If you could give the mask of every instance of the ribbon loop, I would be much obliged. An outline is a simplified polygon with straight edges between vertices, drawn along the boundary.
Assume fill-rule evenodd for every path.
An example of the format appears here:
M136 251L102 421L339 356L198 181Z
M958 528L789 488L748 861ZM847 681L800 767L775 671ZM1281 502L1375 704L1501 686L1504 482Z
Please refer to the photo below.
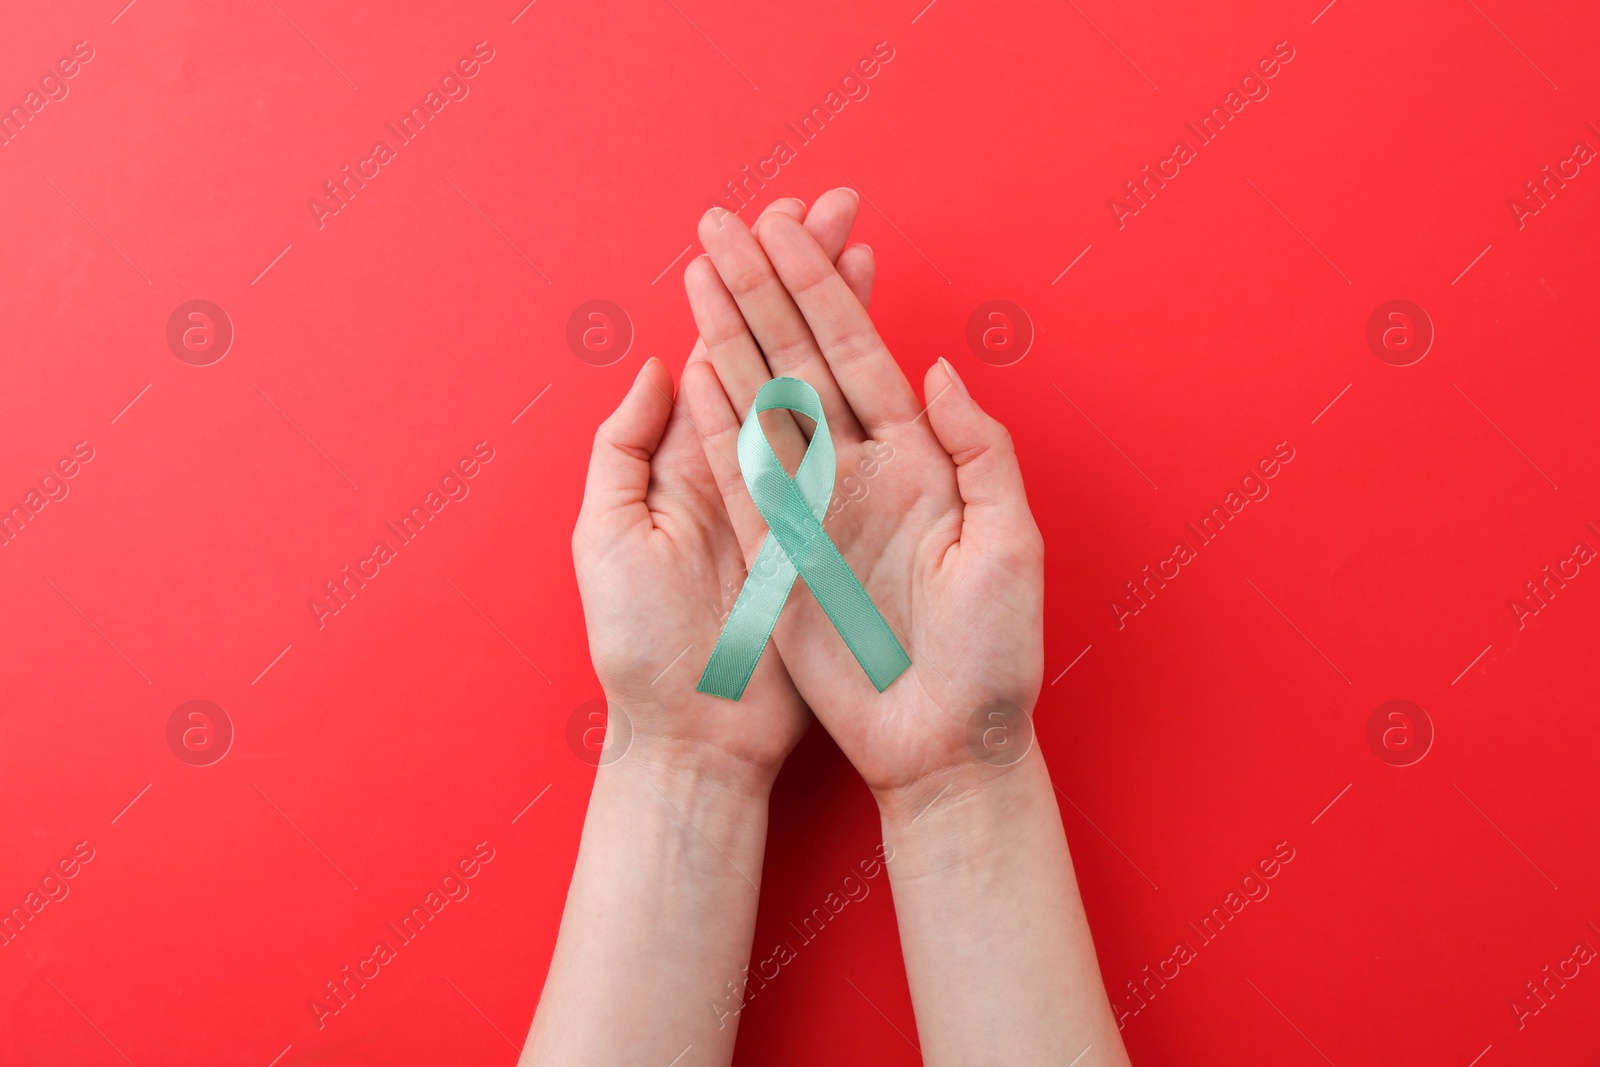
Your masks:
M738 436L738 456L745 481L755 505L770 528L698 683L697 691L736 700L740 699L776 625L797 576L803 579L879 693L883 691L911 665L908 655L820 523L832 496L836 470L835 451L819 395L807 382L777 377L762 386ZM780 409L793 411L812 418L817 426L794 477L788 476L760 425L761 412Z

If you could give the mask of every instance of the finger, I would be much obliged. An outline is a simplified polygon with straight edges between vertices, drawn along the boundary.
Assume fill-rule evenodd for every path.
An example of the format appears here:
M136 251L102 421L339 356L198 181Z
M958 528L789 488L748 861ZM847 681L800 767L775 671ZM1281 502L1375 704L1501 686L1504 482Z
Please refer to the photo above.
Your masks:
M700 236L713 264L745 320L772 376L794 376L806 381L816 388L833 431L849 440L859 438L860 430L803 316L774 271L758 241L737 217L714 209L701 219ZM746 382L757 376L759 368L716 366L725 381ZM789 215L773 211L758 221L763 228L779 222L804 234L806 230ZM809 234L805 239L823 255ZM741 398L729 394L737 406ZM747 403L738 410L749 410Z
M722 341L734 350L721 352L717 363L737 371L754 371L749 376L722 383L738 410L748 410L758 390L771 376L763 359L747 359L742 347L760 354L730 294L703 255L686 267L685 282L694 309L698 291L707 313L720 321L712 329L726 332ZM852 189L842 188L825 191L807 212L799 199L776 200L766 211L781 210L797 218L796 210L804 212L803 223L827 254L838 259L859 288L858 296L869 297L875 267L870 248L862 244L846 250L845 245L858 213L859 199ZM774 412L768 423L775 453L791 468L798 463L810 434L786 412ZM689 362L711 357L703 334L689 356ZM707 326L697 321L703 331Z
M838 188L824 192L808 211L802 202L793 198L776 201L763 211L781 210L800 220L831 259L840 260L858 213L859 197L852 189ZM871 250L867 245L853 246L848 266L851 271L846 277L854 289L859 276L863 287L858 295L864 305L870 292L873 266L861 264L863 251L870 261ZM730 392L737 406L747 409L754 396L754 389L739 402L744 391L739 382L729 383ZM698 340L689 357L690 361L707 357L706 347L702 338ZM771 376L764 369L756 388Z
M716 503L718 495L704 456L703 436L690 417L687 405L681 393L675 397L670 393L671 381L669 376L664 384L651 382L651 386L671 407L666 427L651 457L651 482L646 494L646 504L653 514L679 507L693 513L699 513L699 502Z
M761 219L756 233L771 266L801 312L840 389L862 427L871 434L911 421L920 411L911 387L877 332L867 312L813 238L791 218L776 213Z
M837 188L824 192L809 209L799 198L782 198L774 201L761 211L758 219L773 211L780 211L800 221L832 259L836 259L844 248L858 212L859 198L853 189Z
M716 369L721 382L718 387L740 411L748 411L758 390L771 376L742 314L707 256L700 256L685 269L685 287L695 322L706 347L706 357ZM785 412L769 422L770 438L777 456L792 467L798 463L806 448L807 440L798 423Z
M740 420L711 362L702 361L685 368L682 379L682 392L687 402L691 416L704 435L705 456L747 563L753 561L768 529L748 491L738 464L737 441L740 428Z
M836 259L836 265L841 277L864 308L869 307L872 289L875 278L875 254L869 245L857 244L845 249Z
M770 212L778 211L788 215L798 221L803 222L807 215L807 208L803 201L793 197L777 199L764 208L758 217L763 216Z
M1000 531L1016 532L1019 525L1038 537L1027 503L1020 470L1010 434L1003 425L979 408L948 361L942 358L929 369L925 379L925 394L928 400L927 415L936 437L955 465L959 492L964 504L962 543L992 541Z
M837 260L843 251L858 214L859 198L852 189L836 187L820 195L802 220L805 228L817 241L831 260Z
M672 409L671 397L672 378L662 361L653 357L647 360L616 410L596 430L581 513L591 518L637 509L636 518L650 518L645 502L651 479L651 461L663 437Z

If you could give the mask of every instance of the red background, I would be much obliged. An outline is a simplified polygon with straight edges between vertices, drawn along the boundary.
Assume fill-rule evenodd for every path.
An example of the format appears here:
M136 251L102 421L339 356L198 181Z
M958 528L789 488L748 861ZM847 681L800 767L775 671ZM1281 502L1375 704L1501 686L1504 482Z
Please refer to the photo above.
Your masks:
M0 1059L37 1064L514 1063L551 954L593 771L565 741L572 712L595 697L568 548L592 430L650 354L679 365L695 336L679 280L699 212L881 40L895 57L757 199L854 184L866 198L858 230L880 262L874 317L913 379L943 354L1016 436L1048 551L1047 684L1037 714L1108 986L1132 1008L1124 983L1161 959L1280 841L1295 860L1125 1028L1135 1064L1579 1064L1600 1052L1600 968L1588 965L1520 1028L1510 1002L1583 941L1600 949L1595 764L1600 578L1584 567L1520 628L1509 602L1582 541L1600 549L1595 315L1600 176L1588 165L1520 228L1508 201L1582 142L1600 149L1596 9L1580 0L1177 4L829 0L777 9L722 0L326 5L297 0L73 0L0 12L0 102L18 101L80 39L96 54L0 154L5 389L0 390L0 503L18 502L80 440L95 456L0 554L0 907L16 906L80 840L96 857L0 951ZM745 1011L740 1063L918 1062L887 883L878 882ZM872 800L823 733L814 729L778 783L757 935L760 956L874 849ZM470 489L321 629L306 604L480 440L496 450ZM308 1004L480 840L496 851L459 901L320 1030ZM321 229L306 204L480 40L495 56L429 127ZM1108 202L1283 40L1295 55L1219 137L1119 230ZM1124 628L1109 604L1280 441L1296 458ZM989 366L965 342L968 315L995 297L1026 308L1038 338L1020 363ZM595 368L567 348L567 316L591 298L622 305L637 335L623 360ZM1392 367L1366 345L1368 315L1397 297L1425 308L1437 337L1420 363ZM166 343L167 317L192 298L220 304L237 334L220 363L189 366ZM168 717L193 698L222 706L237 735L220 763L189 766L167 744ZM1392 767L1367 742L1368 717L1391 698L1420 705L1437 734L1421 763Z

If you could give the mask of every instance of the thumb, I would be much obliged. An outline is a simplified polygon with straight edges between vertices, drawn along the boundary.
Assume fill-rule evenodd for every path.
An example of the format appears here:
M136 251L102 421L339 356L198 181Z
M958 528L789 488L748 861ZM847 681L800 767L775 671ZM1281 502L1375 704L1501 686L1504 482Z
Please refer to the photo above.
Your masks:
M651 477L651 460L661 442L672 408L672 375L658 358L648 359L616 410L599 426L595 434L581 514L593 517L636 506L646 517L645 500Z
M1037 538L1011 436L1004 426L980 408L948 361L942 358L930 368L924 380L929 422L939 442L955 464L959 492L964 505L962 542L974 539L1003 543L1022 531Z

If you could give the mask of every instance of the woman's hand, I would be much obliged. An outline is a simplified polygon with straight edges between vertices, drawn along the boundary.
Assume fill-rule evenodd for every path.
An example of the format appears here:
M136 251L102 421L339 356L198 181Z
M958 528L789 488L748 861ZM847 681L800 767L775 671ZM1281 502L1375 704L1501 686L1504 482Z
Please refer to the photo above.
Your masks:
M943 359L928 370L919 402L849 285L814 239L791 218L769 213L750 232L734 217L707 216L699 229L711 259L690 264L685 281L708 356L685 369L684 389L746 559L753 560L766 530L734 463L739 425L762 383L772 374L802 378L820 393L839 459L840 496L830 506L825 528L909 653L913 666L879 694L809 591L790 596L773 636L794 683L878 798L921 1052L928 1062L973 1065L1039 1063L1126 1067L1127 1059L1102 985L1047 767L1032 746L1031 714L1042 680L1042 548L1007 431L982 411ZM776 453L792 467L803 448L793 419L767 425Z
M768 784L811 720L778 655L764 656L742 701L737 704L695 692L696 673L708 657L745 574L745 557L726 517L723 501L701 449L712 452L681 400L674 401L671 374L658 359L647 362L616 411L597 431L583 504L573 537L573 551L594 666L614 714L625 714L633 733L627 757L752 777L757 785ZM766 213L792 222L829 261L839 258L856 215L855 198L836 194L823 196L808 214L800 200L778 200ZM871 290L872 259L852 252L840 264L863 297ZM691 355L692 361L706 350L702 340ZM622 734L613 728L609 744Z
M701 453L701 440L686 416L674 407L672 373L653 357L642 368L620 406L597 430L582 510L573 535L573 552L594 666L609 703L608 746L629 736L614 720L621 713L632 733L624 758L746 776L770 783L783 759L805 731L809 715L777 656L764 661L751 679L748 701L735 705L694 691L694 664L705 659L716 640L726 608L725 591L742 580L744 561Z
M730 1062L743 1004L765 841L768 793L779 766L810 720L777 654L765 658L739 705L700 694L693 687L746 567L701 449L701 437L672 395L671 375L653 358L643 367L616 412L598 431L573 549L594 663L614 715L627 715L632 743L620 758L604 760L596 775L557 945L524 1055L533 1064L725 1064ZM780 201L769 209L803 225L832 256L839 256L856 214L852 198L826 196L808 214L798 200ZM860 293L870 287L871 263L844 262Z
M713 211L701 220L700 236L710 255L687 268L686 285L708 359L685 368L684 393L747 560L753 560L766 530L736 467L738 429L760 386L771 376L798 376L818 389L838 455L838 482L826 529L910 654L912 669L879 695L814 597L802 590L790 598L773 636L792 679L881 802L905 794L909 802L985 780L1025 752L1042 674L1042 541L1029 509L1007 430L980 409L947 361L928 369L920 402L846 280L814 238L788 214L768 213L750 231L735 217ZM800 451L780 422L773 442L791 470Z

